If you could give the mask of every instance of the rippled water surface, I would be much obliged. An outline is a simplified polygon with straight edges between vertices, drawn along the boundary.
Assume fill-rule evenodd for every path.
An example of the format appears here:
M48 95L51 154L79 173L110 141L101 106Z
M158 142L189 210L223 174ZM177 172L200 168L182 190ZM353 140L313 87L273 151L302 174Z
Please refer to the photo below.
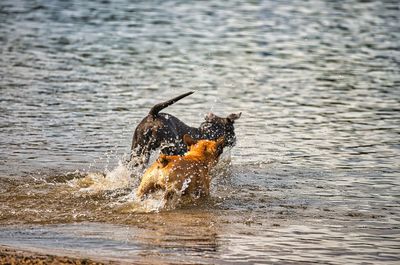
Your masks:
M286 263L365 264L398 264L400 245L400 6L398 1L63 1L3 1L0 6L0 244L50 253L75 255L122 262L220 264ZM188 91L197 92L165 110L192 126L198 126L209 111L225 116L232 112L242 112L242 116L235 124L238 143L230 152L226 152L214 175L211 197L195 205L164 211L156 200L139 205L133 196L141 173L127 168L123 163L129 152L133 130L152 105Z

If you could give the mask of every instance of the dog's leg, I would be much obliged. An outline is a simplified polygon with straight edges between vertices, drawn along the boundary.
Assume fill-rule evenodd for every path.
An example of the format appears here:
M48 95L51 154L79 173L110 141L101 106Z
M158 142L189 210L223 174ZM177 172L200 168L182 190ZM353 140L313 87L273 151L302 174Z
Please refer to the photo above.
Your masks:
M139 146L138 146L131 150L130 156L128 161L127 161L130 166L136 167L140 165L141 164L141 160L140 155L142 153L141 149L143 149Z
M167 189L164 194L163 197L164 202L166 203L172 199L176 193L174 190L168 189Z
M141 156L142 160L143 165L144 164L148 164L150 158L151 152L151 148L144 148Z
M132 140L130 157L129 162L130 165L134 167L136 167L140 165L141 163L141 155L143 152L143 148L146 144L146 143L142 141L140 142L138 138L138 132L137 129L134 133Z
M152 131L151 130L147 130L145 134L141 137L138 137L139 132L135 131L135 132L132 143L131 150L131 156L130 161L134 161L133 166L145 165L148 163L151 153L151 151L157 149L160 145L160 144L157 140L157 138L152 135Z
M142 180L142 182L139 186L136 193L137 198L142 199L143 199L144 196L149 193L155 189L156 185L153 181L149 181L143 182Z
M129 164L130 166L134 167L143 166L147 164L149 160L150 156L150 150L149 152L147 148L144 148L142 147L135 150L132 150L130 159Z

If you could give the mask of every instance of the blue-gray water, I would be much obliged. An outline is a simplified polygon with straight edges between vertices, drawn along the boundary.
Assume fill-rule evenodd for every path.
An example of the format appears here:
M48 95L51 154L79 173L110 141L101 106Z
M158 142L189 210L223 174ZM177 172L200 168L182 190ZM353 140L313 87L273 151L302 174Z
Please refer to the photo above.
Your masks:
M222 264L319 262L329 264L395 264L399 262L400 236L400 6L398 1L46 1L4 1L0 1L0 185L0 244L123 261ZM117 164L128 154L134 128L153 104L191 90L197 92L165 110L196 127L210 111L222 116L241 111L242 117L235 125L239 143L231 150L232 166L223 166L213 183L213 191L208 204L158 213L138 214L127 206L138 181L130 179L126 168ZM88 174L93 176L105 171L107 178L96 176L94 182L84 184Z

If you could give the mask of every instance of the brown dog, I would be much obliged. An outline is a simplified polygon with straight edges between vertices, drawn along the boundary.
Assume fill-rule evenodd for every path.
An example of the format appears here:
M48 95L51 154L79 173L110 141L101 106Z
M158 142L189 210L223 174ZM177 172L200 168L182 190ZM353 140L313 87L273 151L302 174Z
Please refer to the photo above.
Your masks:
M185 155L181 156L174 155L170 156L162 154L146 171L139 186L136 194L139 199L150 193L159 190L165 190L164 199L168 199L175 194L198 198L209 195L211 178L209 173L212 167L216 165L219 157L222 153L224 144L224 137L220 137L216 141L212 140L195 140L185 133L183 140L187 145L189 150Z

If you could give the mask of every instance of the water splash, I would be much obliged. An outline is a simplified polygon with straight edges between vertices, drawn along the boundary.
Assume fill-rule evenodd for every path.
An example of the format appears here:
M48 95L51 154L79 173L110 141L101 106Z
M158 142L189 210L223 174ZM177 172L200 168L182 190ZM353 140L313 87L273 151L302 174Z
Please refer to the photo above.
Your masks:
M146 213L167 211L192 205L197 202L199 198L185 198L188 196L181 196L185 188L173 196L165 200L165 192L161 191L155 192L149 195L143 200L136 197L136 190L140 183L141 177L145 169L138 167L131 167L122 157L118 162L117 166L110 170L106 168L104 172L90 172L83 176L80 176L68 181L67 184L78 194L95 194L104 195L109 199L108 206L118 212L123 213ZM230 175L232 170L231 163L231 154L230 149L226 149L224 153L221 155L220 160L216 166L212 171L213 178L223 179ZM150 165L156 158L159 152L153 152L150 159ZM187 180L186 184L189 184L190 180Z
M162 211L166 209L166 201L162 198L164 198L164 191L159 191L150 195L143 200L138 199L136 196L136 192L134 189L131 193L124 197L125 201L115 206L116 211L120 213L156 213Z
M138 181L140 174L139 169L135 169L129 168L127 164L126 164L121 161L119 161L117 166L111 170L107 170L103 173L97 172L90 172L83 178L78 179L74 179L69 182L70 186L78 188L82 192L97 192L114 190L128 188L133 188Z

